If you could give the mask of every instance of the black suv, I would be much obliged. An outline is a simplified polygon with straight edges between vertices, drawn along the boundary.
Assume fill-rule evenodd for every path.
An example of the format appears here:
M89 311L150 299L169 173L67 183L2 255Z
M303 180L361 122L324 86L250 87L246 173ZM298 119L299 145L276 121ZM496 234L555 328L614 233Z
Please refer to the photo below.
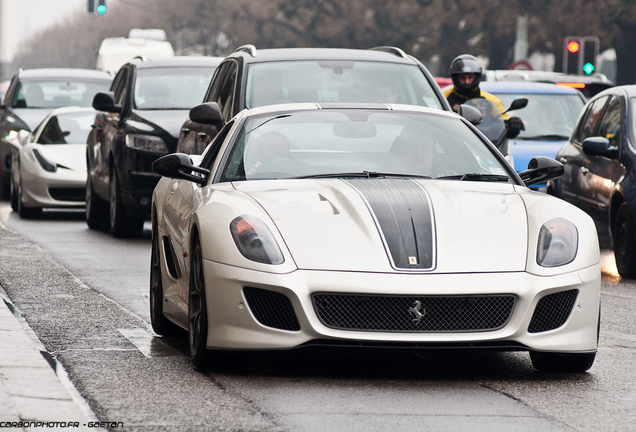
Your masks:
M16 157L20 147L17 133L22 129L31 131L55 108L66 106L73 106L90 107L94 96L98 92L108 89L112 81L112 76L106 72L84 69L45 68L20 70L13 77L0 109L0 195L8 196L12 152Z
M395 47L379 47L366 50L343 49L300 48L258 50L252 45L244 45L224 59L215 73L202 105L195 107L181 129L177 151L188 154L201 154L223 124L243 109L275 104L305 102L365 102L372 103L384 102L425 106L446 110L451 109L432 76L422 63ZM219 108L223 119L218 118Z
M187 117L189 109L202 100L216 67L223 59L211 57L176 57L164 60L148 61L138 58L121 67L114 79L110 91L96 94L93 100L93 107L98 111L93 129L87 140L87 153L88 175L86 186L86 218L88 226L93 229L100 229L109 226L114 237L136 236L142 233L144 220L149 218L151 194L159 179L151 170L152 163L159 157L175 150L180 126Z

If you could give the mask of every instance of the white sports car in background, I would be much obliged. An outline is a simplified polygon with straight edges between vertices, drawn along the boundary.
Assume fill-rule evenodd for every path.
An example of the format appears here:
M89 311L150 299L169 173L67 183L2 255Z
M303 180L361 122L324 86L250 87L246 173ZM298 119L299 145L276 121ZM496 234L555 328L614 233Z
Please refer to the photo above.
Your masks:
M297 104L244 110L228 123L200 157L170 154L154 162L153 171L164 176L154 191L152 204L151 321L157 334L168 334L176 325L188 330L191 355L196 366L203 366L208 349L282 349L311 345L475 348L529 351L536 369L581 372L591 368L596 354L600 308L600 255L594 223L585 213L559 199L531 191L527 186L562 174L562 164L547 158L534 159L529 170L516 174L499 153L468 121L452 113L410 106L384 105ZM214 103L209 103L210 123L222 117Z
M86 141L95 117L94 108L63 107L53 110L30 135L26 130L19 131L20 139L19 157L12 157L11 182L11 206L22 218L34 218L40 216L42 208L49 207L54 208L85 207L85 187L87 175L86 154Z

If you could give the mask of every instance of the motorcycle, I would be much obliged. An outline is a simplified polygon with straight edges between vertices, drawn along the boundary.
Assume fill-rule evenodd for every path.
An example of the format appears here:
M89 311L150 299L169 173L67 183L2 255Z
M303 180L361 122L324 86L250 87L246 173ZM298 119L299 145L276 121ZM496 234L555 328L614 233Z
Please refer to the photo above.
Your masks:
M510 164L514 166L507 135L507 128L502 115L507 112L527 107L528 99L524 98L520 98L513 101L509 108L503 113L495 102L482 98L476 98L467 100L463 105L472 107L478 110L481 114L482 121L473 123L493 144L506 158Z

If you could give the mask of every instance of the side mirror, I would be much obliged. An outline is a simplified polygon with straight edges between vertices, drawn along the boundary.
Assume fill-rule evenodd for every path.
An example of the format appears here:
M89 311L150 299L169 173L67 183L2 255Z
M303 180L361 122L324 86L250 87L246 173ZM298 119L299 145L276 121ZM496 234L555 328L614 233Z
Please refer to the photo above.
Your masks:
M618 155L618 148L611 145L609 139L602 137L590 137L585 139L582 145L583 152L588 155L593 156L599 156L606 157L612 159L616 158Z
M564 174L564 166L559 162L551 158L543 156L538 156L531 159L528 165L528 169L519 173L519 175L526 186L529 186L535 184L544 183L550 180L558 178Z
M28 140L31 134L28 130L22 129L18 131L18 140L21 145L24 146L28 144Z
M210 172L209 170L199 167L194 165L192 159L187 155L183 153L172 153L155 160L152 165L152 170L153 172L162 176L175 179L182 179L196 183L200 185L204 185Z
M526 107L528 103L528 99L526 98L520 98L514 100L511 105L506 112L521 109Z
M192 121L203 124L212 124L210 125L221 124L221 126L224 122L222 113L217 103L215 102L208 102L196 106L191 109L189 113L189 117Z
M115 103L114 93L109 91L107 92L100 92L96 93L93 99L92 105L95 110L102 111L112 113L120 113L122 110L122 106Z
M480 111L476 108L472 106L461 104L458 109L458 114L463 117L472 124L476 126L483 122L483 116Z

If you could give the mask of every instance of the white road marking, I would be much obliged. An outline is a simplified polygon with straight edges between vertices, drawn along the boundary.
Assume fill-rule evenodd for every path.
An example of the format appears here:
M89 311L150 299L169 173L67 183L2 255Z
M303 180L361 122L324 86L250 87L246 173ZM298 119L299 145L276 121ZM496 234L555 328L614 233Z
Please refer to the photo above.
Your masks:
M118 329L118 331L132 343L142 354L148 358L155 357L179 356L180 354L172 348L162 343L159 339L150 334L146 330L139 328L133 329Z

